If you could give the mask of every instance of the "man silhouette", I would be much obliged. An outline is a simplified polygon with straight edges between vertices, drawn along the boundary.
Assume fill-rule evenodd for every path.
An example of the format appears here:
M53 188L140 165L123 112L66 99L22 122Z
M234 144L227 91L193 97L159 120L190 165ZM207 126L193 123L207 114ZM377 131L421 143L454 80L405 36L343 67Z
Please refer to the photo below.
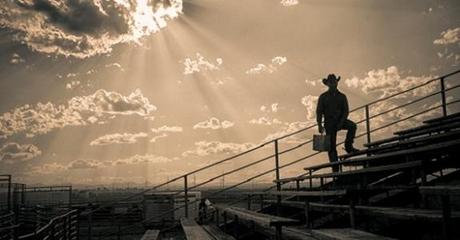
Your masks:
M355 148L354 149L353 144L357 128L355 123L347 118L349 110L348 103L346 96L337 89L338 82L340 79L340 75L338 78L333 74L329 74L327 78L323 79L323 84L329 87L327 91L320 95L318 102L316 111L318 127L319 132L322 133L326 130L326 134L330 136L330 150L328 151L329 161L334 162L338 161L336 146L337 132L342 129L347 131L345 143L345 149L347 153L355 152L359 150ZM335 173L339 170L337 165L332 168ZM322 121L324 115L324 126L323 128Z

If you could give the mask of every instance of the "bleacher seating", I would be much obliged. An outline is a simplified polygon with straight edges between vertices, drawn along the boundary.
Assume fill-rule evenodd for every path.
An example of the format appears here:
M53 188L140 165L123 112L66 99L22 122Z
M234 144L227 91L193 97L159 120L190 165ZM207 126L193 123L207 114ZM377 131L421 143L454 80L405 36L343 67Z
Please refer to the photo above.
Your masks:
M251 228L267 236L289 239L391 239L396 238L411 239L407 234L400 231L389 232L384 230L386 225L372 233L362 228L380 219L385 219L391 227L401 227L408 223L408 229L417 229L409 223L414 222L433 224L432 230L436 233L419 231L413 235L414 239L423 236L428 239L453 239L454 233L460 232L451 225L460 222L460 212L456 209L452 209L451 199L460 194L460 188L449 186L429 186L459 172L460 163L456 157L460 152L460 113L425 121L423 125L397 132L394 136L365 144L366 148L358 152L340 156L341 161L333 163L324 163L306 167L306 173L299 176L283 178L273 182L281 184L296 182L296 189L289 188L278 190L248 192L244 193L251 202L251 196L276 196L278 200L261 199L262 210L254 211L233 207L218 207L218 215L234 216L232 224L243 224L250 228L250 223L254 224L260 228ZM428 196L441 197L442 208L426 208ZM339 166L339 172L331 172L333 166ZM298 225L300 220L304 227L287 227L291 225ZM306 180L310 183L307 187L299 184ZM319 179L319 185L312 184L314 179ZM395 226L390 225L393 218ZM280 227L284 227L283 236ZM226 223L219 225L225 227Z

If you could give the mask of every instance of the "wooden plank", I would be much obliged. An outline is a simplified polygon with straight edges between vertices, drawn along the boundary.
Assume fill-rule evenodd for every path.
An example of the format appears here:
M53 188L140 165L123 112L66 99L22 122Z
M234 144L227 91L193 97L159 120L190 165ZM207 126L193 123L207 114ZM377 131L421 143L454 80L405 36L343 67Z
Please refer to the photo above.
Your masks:
M181 218L181 224L187 240L213 240L213 239L202 227L197 224L194 220L186 218Z
M160 230L154 229L150 229L152 230L147 230L142 237L141 240L155 240L159 239L159 236Z
M413 145L417 143L419 147L421 143L428 144L432 142L438 141L444 138L452 138L460 135L460 130L451 131L439 134L433 135L414 138L408 139L409 140L400 141L371 148L363 149L357 152L340 155L338 159L344 159L356 156L367 154L375 154L379 153L383 151L391 151L389 150L405 147L412 144Z
M203 228L206 232L217 240L237 240L232 236L227 234L221 230L221 229L214 225L202 225Z
M412 220L419 219L433 221L438 221L442 219L442 213L438 210L415 209L403 208L380 207L360 206L355 206L355 210L357 214L369 215L370 216L378 216L389 217L397 219L408 220ZM330 204L318 203L309 203L310 209L323 212L345 212L349 211L349 206L347 205ZM460 212L452 212L452 218L460 218Z
M432 195L460 195L460 187L458 186L421 186L419 189L421 194Z
M345 190L330 190L326 191L272 191L252 192L246 192L242 194L251 195L263 195L282 196L303 196L307 197L309 196L313 197L328 196L339 196L344 195L348 192Z
M385 139L380 140L369 143L364 144L364 146L368 147L372 147L374 146L392 142L413 137L424 135L436 132L448 130L453 129L460 127L460 122L454 122L454 123L438 126L433 127L419 131L417 131L410 133Z
M460 118L460 112L459 113L449 114L451 115L430 119L423 122L425 123L441 122L443 121L454 118Z
M299 177L289 178L280 179L279 181L281 182L285 182L301 180L319 178L328 178L344 176L351 175L365 174L378 172L393 171L402 170L404 169L417 167L422 165L422 161L413 161L411 162L407 162L405 163L388 165L373 167L369 167L356 170L347 171L339 172L334 172L321 174L309 175Z
M254 223L263 227L267 227L268 228L274 226L284 226L297 225L301 223L299 221L287 218L270 215L247 210L242 208L234 207L229 207L222 210L229 215L238 216L238 219L249 221L253 221Z
M406 135L410 133L417 132L421 132L426 129L443 126L443 125L452 124L460 121L459 119L454 118L452 119L446 119L445 121L432 123L427 124L418 126L416 127L394 132L395 135Z
M341 229L316 229L311 231L313 237L314 237L319 240L390 240L394 238L392 238L386 237L363 231L349 228L345 228Z
M377 160L382 160L397 156L403 156L413 154L419 154L449 148L460 145L460 140L456 139L458 140L453 140L441 143L429 145L429 146L418 147L406 150L401 150L382 154L365 157L345 160L343 161L339 161L331 163L326 163L304 168L304 169L308 171L313 169L318 170L323 168L330 167L338 165L363 165L367 162ZM288 182L298 180L303 180L307 178L301 177L293 177L291 178L286 178L280 179L280 182Z

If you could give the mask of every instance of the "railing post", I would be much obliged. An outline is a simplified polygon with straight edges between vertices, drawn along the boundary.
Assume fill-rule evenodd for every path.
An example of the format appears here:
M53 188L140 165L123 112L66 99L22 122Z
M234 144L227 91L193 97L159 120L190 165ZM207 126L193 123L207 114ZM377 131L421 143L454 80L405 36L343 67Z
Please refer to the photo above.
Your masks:
M188 186L187 175L185 175L184 178L184 195L185 211L185 217L187 218L189 217L188 200Z
M281 191L281 183L279 182L280 178L279 167L279 156L278 143L278 139L276 139L274 140L275 150L275 165L276 181L277 179L276 185L277 191ZM281 200L281 195L277 195L277 208L278 214L279 216Z
M365 109L366 123L366 131L367 139L367 143L370 143L371 141L371 133L370 124L369 109L369 105L365 105Z
M442 108L443 112L443 116L447 116L447 108L446 101L445 88L445 84L444 77L441 77L440 80L441 88Z

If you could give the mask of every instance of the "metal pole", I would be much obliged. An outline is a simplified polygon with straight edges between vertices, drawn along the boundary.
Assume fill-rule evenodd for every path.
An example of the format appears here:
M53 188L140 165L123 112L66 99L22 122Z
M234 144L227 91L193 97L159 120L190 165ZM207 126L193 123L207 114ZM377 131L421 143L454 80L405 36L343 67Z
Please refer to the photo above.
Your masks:
M280 178L279 167L279 156L278 143L278 139L274 140L275 148L275 163L276 181L277 179L276 185L277 191L281 191L281 183L279 182ZM281 195L277 195L277 210L279 216L280 212L281 196Z
M442 108L443 112L443 116L447 116L446 98L445 91L445 82L443 77L440 78L441 88Z
M8 205L8 211L11 211L11 175L8 175L8 191L7 195L8 199L7 203Z
M365 105L365 109L366 123L366 131L367 139L367 143L370 143L371 141L371 131L370 126L369 109L369 105Z
M185 175L184 178L184 193L185 209L185 217L187 218L189 217L188 200L188 188L187 175Z

